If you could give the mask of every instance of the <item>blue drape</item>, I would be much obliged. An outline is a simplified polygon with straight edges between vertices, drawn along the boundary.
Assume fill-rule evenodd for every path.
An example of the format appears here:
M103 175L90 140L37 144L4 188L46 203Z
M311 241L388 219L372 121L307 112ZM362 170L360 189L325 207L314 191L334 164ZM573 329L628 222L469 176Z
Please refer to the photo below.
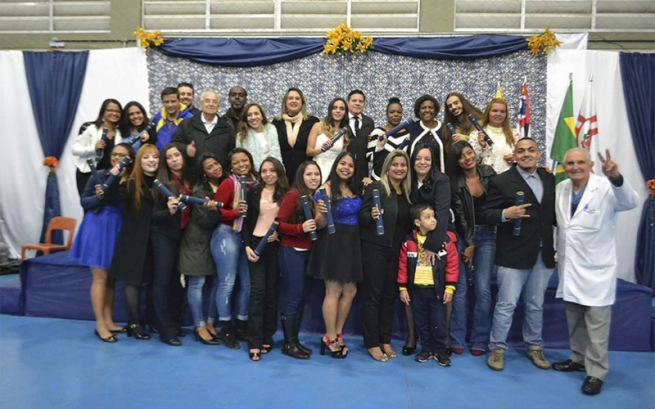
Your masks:
M326 39L320 38L289 37L271 39L257 38L220 39L216 38L183 38L166 40L162 46L156 49L169 56L185 58L197 62L213 65L236 67L249 67L273 64L306 57L322 51ZM373 44L373 51L389 54L429 59L459 60L491 57L510 53L528 48L526 38L522 36L496 35L473 35L475 36L422 38L413 37L403 38L375 38Z
M620 67L628 118L637 158L642 174L646 180L655 178L655 54L625 53L620 53ZM655 204L653 200L647 199L641 217L638 234L635 267L637 282L655 290Z
M89 53L85 52L23 52L26 76L35 120L44 156L53 156L59 159L68 139L77 109L85 76L87 62ZM43 226L40 241L44 241L46 229L52 217L61 216L58 185L55 173L50 173L47 182ZM63 244L63 236L60 231L52 235L52 243Z

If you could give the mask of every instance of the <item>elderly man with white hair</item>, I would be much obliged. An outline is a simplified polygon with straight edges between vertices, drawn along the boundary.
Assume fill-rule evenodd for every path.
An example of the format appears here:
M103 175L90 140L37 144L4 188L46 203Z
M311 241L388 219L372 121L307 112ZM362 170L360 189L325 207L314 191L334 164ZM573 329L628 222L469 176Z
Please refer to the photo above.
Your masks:
M635 208L637 203L637 195L620 173L617 164L612 160L608 149L605 158L598 152L605 177L591 174L593 164L587 150L580 148L573 148L566 153L563 164L569 178L556 186L557 242L559 281L556 297L564 299L572 354L569 360L553 364L553 369L566 372L586 372L587 376L582 386L583 394L594 395L599 394L609 367L608 348L612 306L615 300L617 275L616 234L617 213Z

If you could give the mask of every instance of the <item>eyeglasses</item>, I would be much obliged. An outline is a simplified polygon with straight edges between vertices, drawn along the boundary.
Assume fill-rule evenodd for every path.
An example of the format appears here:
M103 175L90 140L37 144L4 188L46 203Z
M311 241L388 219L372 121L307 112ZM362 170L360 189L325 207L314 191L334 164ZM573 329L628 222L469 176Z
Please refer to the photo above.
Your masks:
M111 157L117 157L122 159L123 158L127 157L128 155L123 153L113 152L111 153Z

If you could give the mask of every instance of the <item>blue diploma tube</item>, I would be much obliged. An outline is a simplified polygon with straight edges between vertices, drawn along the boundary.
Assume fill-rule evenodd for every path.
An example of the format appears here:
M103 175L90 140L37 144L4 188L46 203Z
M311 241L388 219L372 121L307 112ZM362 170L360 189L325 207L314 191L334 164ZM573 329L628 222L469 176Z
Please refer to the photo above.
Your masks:
M103 192L105 192L112 186L115 181L119 179L120 175L120 174L123 170L131 161L130 157L126 157L121 160L118 170L118 175L114 175L110 174L106 181L102 184L101 188Z
M268 242L268 238L276 231L279 225L279 223L277 222L273 222L264 236L261 240L258 245L254 251L254 253L258 256L262 254Z
M469 121L473 124L476 129L483 134L485 141L489 146L493 146L493 142L489 136L476 119L472 114L469 114L468 117Z
M96 150L96 157L95 159L96 163L100 162L104 155L104 149L105 148ZM107 133L107 129L103 128L101 139L103 141L106 143L108 142Z
M521 231L521 218L514 220L513 235L518 237L520 235ZM524 202L524 192L520 191L516 191L516 198L515 200L516 206L521 206Z
M329 198L327 192L325 188L320 188L319 191L320 196L326 205L327 209L326 217L328 233L331 234L335 233L336 231L331 210Z
M239 177L240 185L240 201L246 201L246 196L247 192L246 187L246 178L245 176L241 176ZM246 217L247 212L239 212L239 216L242 217Z
M157 179L155 179L154 184L162 193L167 198L172 197L176 197L162 182ZM186 205L182 202L178 205L178 209L179 211L183 211L186 209Z
M190 203L195 205L204 206L209 200L193 196L185 195L180 195L179 198L181 202L186 203ZM223 207L223 203L219 202L216 202L216 209L220 209Z
M456 132L452 124L451 123L447 123L446 125L451 135L451 139L456 133Z
M388 137L392 136L399 132L401 130L406 128L411 124L415 122L413 118L411 117L410 117L400 122L397 126L386 132L385 133ZM384 134L377 137L380 141L384 139Z
M95 184L103 184L103 179L102 181L97 171L94 160L90 158L89 157L86 161L91 171L92 175L96 182Z
M148 132L155 127L155 123L151 122L141 131L136 132L133 134L126 140L124 142L132 146L136 152L140 147L141 145L141 140L139 136L143 131Z
M376 227L377 235L384 235L385 232L384 227L382 213L382 208L381 203L380 194L378 189L373 189L372 194L374 204L378 209L380 211L380 215L376 221Z
M310 209L309 198L305 195L304 195L300 197L300 199L306 220L312 220L313 218L313 214L311 208ZM311 231L310 233L309 231L310 238L313 242L317 239L317 235L316 231Z
M325 152L333 147L334 145L343 135L347 133L348 129L344 126L332 139L332 145L330 145L324 144L321 148L321 152Z

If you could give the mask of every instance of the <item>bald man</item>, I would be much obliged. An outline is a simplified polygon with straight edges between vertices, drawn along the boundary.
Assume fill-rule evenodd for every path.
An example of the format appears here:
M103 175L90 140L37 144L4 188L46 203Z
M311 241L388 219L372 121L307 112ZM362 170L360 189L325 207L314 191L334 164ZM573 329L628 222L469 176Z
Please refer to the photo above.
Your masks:
M193 117L183 122L178 128L170 141L181 144L190 158L194 158L205 152L210 152L215 155L224 168L227 168L227 158L228 154L235 146L235 132L228 124L226 120L218 116L218 111L220 108L220 100L217 93L213 91L206 91L201 94L200 105L201 114Z

